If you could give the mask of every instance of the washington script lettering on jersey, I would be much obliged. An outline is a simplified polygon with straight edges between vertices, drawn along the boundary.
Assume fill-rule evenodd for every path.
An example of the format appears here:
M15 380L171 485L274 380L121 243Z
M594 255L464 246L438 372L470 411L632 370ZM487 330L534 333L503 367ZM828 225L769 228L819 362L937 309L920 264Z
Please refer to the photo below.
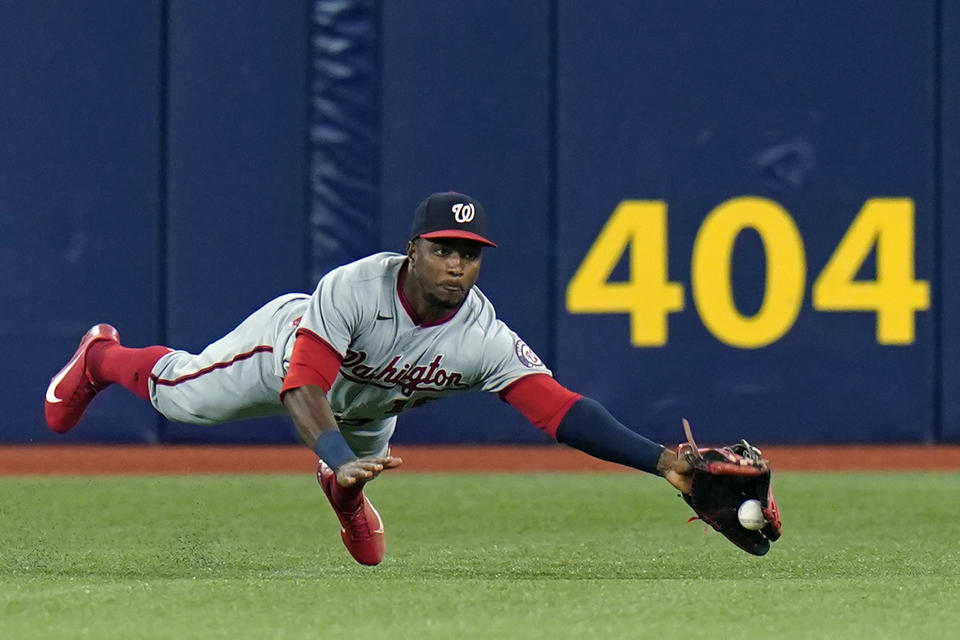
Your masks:
M367 354L361 351L348 350L341 364L341 375L351 381L370 384L387 389L398 386L404 395L411 396L415 391L455 389L462 390L470 387L462 381L462 373L448 371L441 367L443 356L438 354L428 366L412 366L412 363L401 363L402 355L394 355L386 365L379 367L366 365Z

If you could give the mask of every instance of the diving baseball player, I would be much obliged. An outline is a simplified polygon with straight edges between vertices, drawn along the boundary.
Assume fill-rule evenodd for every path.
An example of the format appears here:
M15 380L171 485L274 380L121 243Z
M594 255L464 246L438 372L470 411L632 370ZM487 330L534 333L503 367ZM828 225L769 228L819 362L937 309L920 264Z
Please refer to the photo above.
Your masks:
M360 564L375 565L385 556L384 529L381 518L362 490L365 483L403 462L388 451L398 414L445 396L479 390L495 393L555 439L596 457L662 476L681 491L689 491L691 466L671 451L624 427L598 403L560 385L537 355L496 315L493 305L476 286L484 248L497 246L487 238L485 210L476 199L458 192L430 194L416 209L406 254L378 253L328 272L312 294L287 294L270 301L226 335L196 355L162 346L135 349L122 346L115 328L101 323L88 330L70 361L52 378L46 394L45 415L49 427L62 434L75 426L96 394L115 382L146 400L169 420L197 424L212 424L271 414L288 413L303 440L319 456L318 481L342 525L341 537L348 550Z

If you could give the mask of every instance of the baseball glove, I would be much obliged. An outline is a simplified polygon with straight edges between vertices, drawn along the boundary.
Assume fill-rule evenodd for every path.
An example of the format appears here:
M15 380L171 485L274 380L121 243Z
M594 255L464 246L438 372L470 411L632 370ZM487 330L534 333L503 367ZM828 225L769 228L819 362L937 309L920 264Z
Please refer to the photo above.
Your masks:
M771 487L771 472L767 461L761 457L761 451L742 440L739 444L717 448L698 448L693 439L689 423L683 420L687 442L679 445L676 455L693 467L691 491L680 494L697 515L689 520L701 519L743 550L758 556L766 554L770 547L770 543L779 539L781 532L780 514ZM754 499L760 502L764 523L758 531L745 528L738 519L738 509L746 500Z

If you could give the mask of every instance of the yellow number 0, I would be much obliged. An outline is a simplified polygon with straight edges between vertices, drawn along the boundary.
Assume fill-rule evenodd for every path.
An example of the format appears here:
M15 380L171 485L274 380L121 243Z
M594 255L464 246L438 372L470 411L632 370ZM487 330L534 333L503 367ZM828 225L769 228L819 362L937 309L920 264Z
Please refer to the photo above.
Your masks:
M694 244L692 264L692 294L702 321L715 337L729 345L744 348L756 348L768 345L780 338L793 326L802 304L806 274L805 254L801 236L791 216L778 203L758 197L740 197L725 202L710 212L699 230ZM731 261L735 239L745 228L753 228L760 235L766 254L766 289L761 307L753 317L744 317L736 308L733 297L731 277Z

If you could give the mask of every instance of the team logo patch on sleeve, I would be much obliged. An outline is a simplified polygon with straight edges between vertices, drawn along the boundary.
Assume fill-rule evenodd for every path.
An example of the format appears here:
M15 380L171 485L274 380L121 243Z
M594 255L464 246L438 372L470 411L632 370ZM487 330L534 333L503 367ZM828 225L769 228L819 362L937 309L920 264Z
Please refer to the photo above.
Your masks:
M515 342L515 353L518 359L526 368L543 367L543 362L527 344L518 338Z

